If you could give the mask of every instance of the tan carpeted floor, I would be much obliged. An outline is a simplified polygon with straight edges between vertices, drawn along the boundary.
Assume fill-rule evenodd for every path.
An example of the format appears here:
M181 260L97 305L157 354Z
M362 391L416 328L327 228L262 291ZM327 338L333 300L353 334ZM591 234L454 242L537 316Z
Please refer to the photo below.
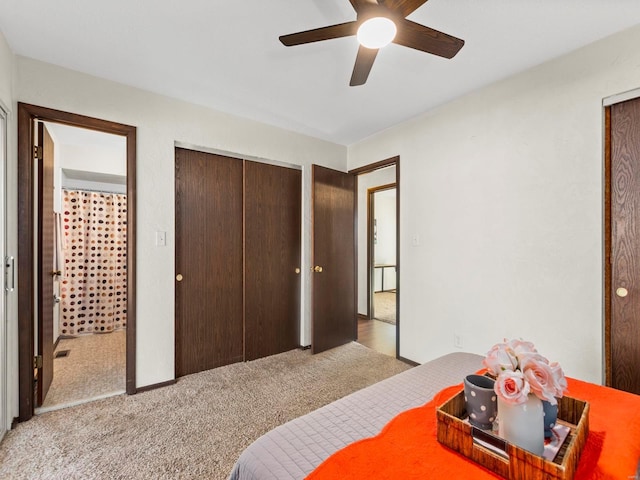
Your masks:
M378 292L374 294L374 318L381 321L392 324L396 323L396 292Z
M21 479L226 479L239 454L254 440L274 427L366 386L410 368L404 363L355 343L350 344L313 356L308 351L297 350L250 362L231 365L181 378L175 385L131 396L122 395L40 415L10 431L0 445L0 479Z
M126 330L121 330L111 333L87 335L69 339L60 339L55 352L69 350L68 356L54 358L54 377L48 393L42 406L37 412L45 412L49 410L115 394L124 393L126 386Z

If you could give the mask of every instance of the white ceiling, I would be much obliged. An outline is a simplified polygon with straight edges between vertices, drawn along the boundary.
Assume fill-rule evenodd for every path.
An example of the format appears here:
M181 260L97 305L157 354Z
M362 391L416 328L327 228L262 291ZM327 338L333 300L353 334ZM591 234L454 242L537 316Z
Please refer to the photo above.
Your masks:
M277 39L281 35L356 19L349 0L187 0L117 0L101 1L55 0L0 0L0 27L14 53L44 61L327 140L348 145L490 83L559 56L604 37L640 23L640 0L430 0L408 18L466 40L465 46L452 61L391 44L380 52L365 86L348 87L357 48L355 37L284 48Z

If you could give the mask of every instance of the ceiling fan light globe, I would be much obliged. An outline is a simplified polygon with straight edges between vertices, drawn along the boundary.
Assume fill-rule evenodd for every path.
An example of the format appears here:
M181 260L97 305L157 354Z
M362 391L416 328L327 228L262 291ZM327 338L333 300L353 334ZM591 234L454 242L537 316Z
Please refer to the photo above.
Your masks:
M374 17L362 23L358 29L357 34L357 39L360 44L366 48L377 49L381 48L392 42L395 37L397 32L397 28L394 22L388 18L382 17Z

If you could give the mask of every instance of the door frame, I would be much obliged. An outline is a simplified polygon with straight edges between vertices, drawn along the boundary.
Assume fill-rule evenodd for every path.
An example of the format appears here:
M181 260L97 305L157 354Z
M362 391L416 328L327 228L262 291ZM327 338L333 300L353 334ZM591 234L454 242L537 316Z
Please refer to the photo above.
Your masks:
M13 290L13 284L10 288L6 283L6 273L10 274L12 283L15 273L7 257L7 236L6 183L6 175L8 152L7 146L8 136L8 112L0 102L0 184L2 191L0 198L0 256L3 263L3 273L0 279L0 401L0 439L1 441L9 427L8 396L8 381L7 362L8 354L7 331L8 320L7 315L8 293Z
M395 181L396 189L396 358L400 360L409 361L400 355L400 327L401 323L400 312L400 297L401 293L400 284L400 273L401 269L400 260L400 166L400 156L394 156L380 161L350 170L348 173L358 176L364 174L373 172L377 170L391 166L395 166L396 177ZM355 292L357 305L358 286L357 285L358 278L357 269L358 262L356 260L355 264L356 291ZM356 207L354 213L354 225L357 225L358 206L357 205L357 194L356 196ZM355 239L356 259L358 258L358 245L357 230L356 228ZM368 268L368 289L370 289L370 272Z
M612 383L611 322L612 324L611 309L612 268L611 263L612 243L611 186L611 105L604 107L604 142L603 162L604 166L603 183L603 288L604 342L604 361L605 385L610 387Z
M19 421L29 420L34 414L34 391L33 378L35 299L34 274L35 261L34 254L34 167L33 157L34 131L33 125L35 120L57 123L94 130L126 137L127 177L127 315L126 348L126 394L136 394L136 290L136 230L135 226L136 212L136 127L86 116L18 102L18 209L18 297L18 351Z

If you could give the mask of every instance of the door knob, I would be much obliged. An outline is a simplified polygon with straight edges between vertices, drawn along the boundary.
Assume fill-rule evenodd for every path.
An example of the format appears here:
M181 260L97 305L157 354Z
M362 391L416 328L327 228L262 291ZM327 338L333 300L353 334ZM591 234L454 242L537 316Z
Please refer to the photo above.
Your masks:
M301 272L300 268L296 268L295 271L296 274L299 274Z
M321 273L323 271L323 267L319 266L316 266L312 268L312 271L317 273Z
M181 282L183 279L183 275L181 274L177 274L176 276L176 280L179 282Z
M626 288L620 287L616 289L616 295L620 297L625 297L628 295L628 291Z
M54 270L50 272L50 275L53 276L59 276L61 275L61 271L59 270Z

